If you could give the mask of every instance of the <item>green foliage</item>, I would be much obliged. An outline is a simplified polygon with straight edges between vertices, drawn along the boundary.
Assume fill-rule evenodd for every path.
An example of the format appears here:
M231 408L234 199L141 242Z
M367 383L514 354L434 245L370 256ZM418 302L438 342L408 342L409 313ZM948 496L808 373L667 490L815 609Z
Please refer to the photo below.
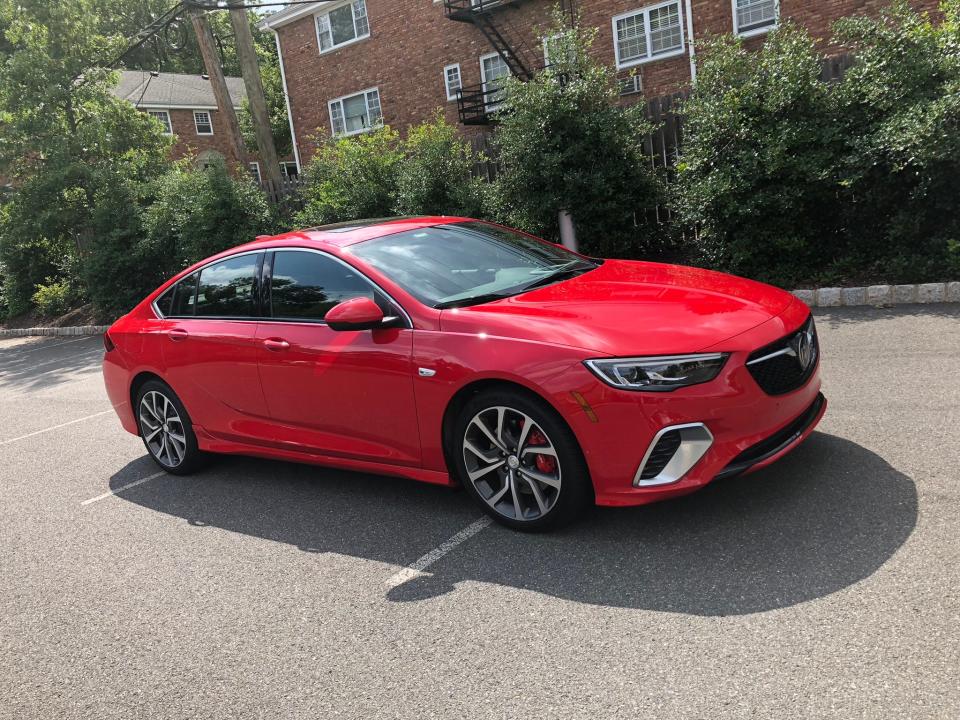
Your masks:
M398 175L403 156L399 134L388 127L383 127L364 134L327 140L321 144L306 170L306 183L301 193L304 207L295 217L295 223L302 227L319 225L362 218L384 217L392 214L395 202Z
M852 49L857 60L839 83L821 82L821 59L810 36L788 22L770 35L760 53L745 50L739 42L723 38L698 55L702 63L694 93L686 105L685 145L678 169L675 202L681 217L700 226L700 248L705 262L736 272L785 285L881 279L906 282L952 278L960 271L956 249L960 230L955 179L960 171L960 6L958 0L944 3L946 22L936 26L900 1L879 17L843 19L837 26L837 41Z
M480 216L483 212L486 184L483 180L471 178L471 171L480 158L468 141L463 140L456 127L445 122L440 111L433 121L411 128L403 147L405 158L398 170L395 209L401 215L435 214L442 215Z
M145 255L168 259L162 273L166 276L200 259L245 242L252 241L257 235L271 232L275 222L264 194L246 177L239 179L232 177L221 162L205 170L177 167L159 180L154 200L145 211L143 222L150 245L145 251Z
M56 317L63 314L69 310L77 300L75 289L69 280L52 281L48 284L39 284L33 298L34 304L43 317Z
M558 214L562 209L572 213L582 249L591 254L639 256L653 245L652 231L637 222L639 213L657 204L659 184L643 151L643 139L654 128L645 118L642 104L620 107L613 69L596 61L590 51L596 32L565 27L562 14L555 19L555 27L549 31L551 67L525 84L513 78L506 82L504 109L500 113L495 139L503 168L496 184L497 214L509 223L542 236L558 236Z
M836 220L837 206L834 196L834 163L840 139L833 134L829 87L820 80L821 61L809 36L793 24L787 23L770 35L760 52L745 49L740 41L726 36L697 56L703 59L694 93L685 105L685 142L677 173L676 200L681 216L692 222L702 222L701 249L708 263L787 284L799 278L827 247L814 247Z
M838 163L846 208L845 227L851 229L844 271L856 266L906 282L956 279L960 274L960 218L957 183L960 172L960 4L955 0L943 3L944 22L935 26L928 17L912 12L905 1L899 0L880 19L846 18L837 24L838 39L853 50L858 60L834 91L838 131L847 143Z
M89 299L102 317L116 317L131 309L140 299L174 271L175 267L170 257L163 254L162 250L147 234L144 226L142 209L148 201L143 195L148 185L127 180L121 180L108 190L98 192L93 219L97 240L85 258L84 278L89 289Z
M155 122L109 93L115 75L96 67L115 56L122 40L101 34L91 0L51 2L44 0L0 0L0 18L4 61L0 66L0 116L4 130L0 137L0 164L18 187L0 215L0 261L5 266L4 289L9 314L28 311L38 287L67 280L77 288L78 301L85 293L73 273L96 239L93 217L96 197L123 179L146 181L164 170L169 143Z

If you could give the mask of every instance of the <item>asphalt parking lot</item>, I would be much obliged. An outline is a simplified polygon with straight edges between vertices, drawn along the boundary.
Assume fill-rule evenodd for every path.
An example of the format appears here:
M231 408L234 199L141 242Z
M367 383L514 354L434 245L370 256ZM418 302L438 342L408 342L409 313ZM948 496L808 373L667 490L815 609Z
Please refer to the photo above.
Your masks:
M460 492L401 480L267 461L227 457L191 479L158 474L138 439L122 431L101 387L99 338L0 339L0 718L958 718L960 706L960 304L818 312L825 392L832 403L818 433L781 463L751 476L714 484L695 496L639 509L595 510L580 525L553 535L524 535L486 524Z

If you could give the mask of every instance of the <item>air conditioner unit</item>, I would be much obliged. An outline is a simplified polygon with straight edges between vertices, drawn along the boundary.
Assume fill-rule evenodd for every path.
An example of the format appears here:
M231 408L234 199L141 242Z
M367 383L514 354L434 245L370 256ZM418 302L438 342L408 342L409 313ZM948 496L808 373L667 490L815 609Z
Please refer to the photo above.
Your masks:
M627 77L619 79L618 83L619 87L619 95L624 96L642 92L642 80L640 74L634 74Z

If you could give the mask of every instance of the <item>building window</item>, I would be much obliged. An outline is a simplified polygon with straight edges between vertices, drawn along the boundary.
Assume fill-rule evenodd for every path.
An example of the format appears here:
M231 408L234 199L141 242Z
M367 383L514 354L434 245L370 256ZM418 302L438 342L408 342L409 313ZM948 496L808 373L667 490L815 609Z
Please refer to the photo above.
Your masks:
M280 163L281 171L282 175L288 179L299 177L299 170L295 162L284 161Z
M671 1L613 18L613 28L616 60L618 68L628 67L664 57L680 54L684 51L681 4L678 0Z
M210 113L206 111L194 111L194 118L197 135L213 135L213 127Z
M733 0L734 31L740 35L752 35L768 31L777 25L779 14L779 0Z
M505 78L511 74L509 67L503 57L497 53L494 53L480 57L482 84L485 104L487 112L492 112L498 108L504 97L503 86Z
M316 22L319 50L323 53L341 46L369 37L370 31L366 8L365 0L353 0L353 1L316 16Z
M447 101L457 100L457 92L462 86L460 64L447 65L444 69L444 75Z
M249 171L254 180L259 184L263 181L261 181L260 167L258 162L249 162L248 165Z
M339 98L329 102L329 109L332 129L334 136L353 135L367 131L382 124L382 115L378 89L372 88L353 95Z
M164 127L164 134L168 135L172 135L172 128L170 116L168 110L150 110L146 113L155 119L159 120Z

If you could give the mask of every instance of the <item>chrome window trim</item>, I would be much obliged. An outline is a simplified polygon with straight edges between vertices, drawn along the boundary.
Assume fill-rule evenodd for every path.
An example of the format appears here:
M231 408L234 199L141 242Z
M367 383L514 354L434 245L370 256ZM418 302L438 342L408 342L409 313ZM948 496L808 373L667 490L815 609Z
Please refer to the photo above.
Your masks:
M661 428L651 441L633 478L633 487L652 487L677 483L697 464L712 446L714 437L705 424L700 422L668 426ZM641 475L654 449L662 437L670 431L679 431L681 435L681 444L662 471L652 478L642 480Z
M157 300L188 278L195 274L199 274L205 269L213 265L227 260L252 254L260 254L268 251L260 248L256 250L248 250L213 260L198 268L178 280L166 289L151 302L151 307L159 319L195 320L199 319L208 320L224 320L257 321L261 320L261 318L250 316L199 316L195 315L189 316L166 316L161 312L156 304Z

